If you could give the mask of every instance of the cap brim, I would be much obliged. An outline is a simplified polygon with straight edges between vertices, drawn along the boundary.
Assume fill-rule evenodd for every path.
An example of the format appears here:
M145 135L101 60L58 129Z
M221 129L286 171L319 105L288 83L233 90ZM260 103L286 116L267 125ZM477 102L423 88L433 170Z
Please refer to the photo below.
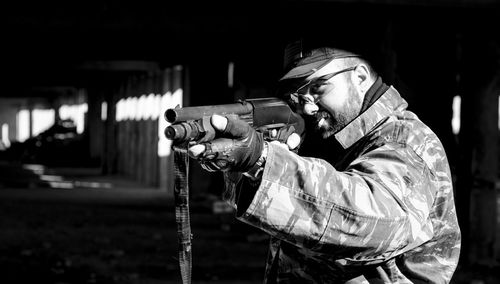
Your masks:
M329 58L324 60L314 62L307 64L298 66L294 68L293 68L283 76L280 80L280 81L288 79L294 79L299 78L306 77L311 75L323 67L335 58Z

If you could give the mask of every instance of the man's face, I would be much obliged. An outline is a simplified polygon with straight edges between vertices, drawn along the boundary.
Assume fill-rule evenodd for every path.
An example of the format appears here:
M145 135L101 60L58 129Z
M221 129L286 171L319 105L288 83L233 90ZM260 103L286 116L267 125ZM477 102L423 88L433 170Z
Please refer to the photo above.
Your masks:
M321 136L326 139L343 128L358 115L362 104L362 99L354 85L352 78L352 72L355 72L354 67L341 68L337 65L332 65L325 68L306 78L306 84L297 91L298 97L297 112L312 118L315 129L320 132Z

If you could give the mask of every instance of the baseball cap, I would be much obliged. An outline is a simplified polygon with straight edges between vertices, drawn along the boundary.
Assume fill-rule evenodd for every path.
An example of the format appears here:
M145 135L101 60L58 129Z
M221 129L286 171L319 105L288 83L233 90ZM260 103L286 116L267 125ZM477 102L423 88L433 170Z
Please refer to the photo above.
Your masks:
M295 79L309 76L310 75L319 70L335 59L353 57L360 57L356 54L342 49L327 47L320 47L308 50L304 49L301 42L295 42L288 45L285 50L284 59L284 65L286 72L284 76L279 80Z

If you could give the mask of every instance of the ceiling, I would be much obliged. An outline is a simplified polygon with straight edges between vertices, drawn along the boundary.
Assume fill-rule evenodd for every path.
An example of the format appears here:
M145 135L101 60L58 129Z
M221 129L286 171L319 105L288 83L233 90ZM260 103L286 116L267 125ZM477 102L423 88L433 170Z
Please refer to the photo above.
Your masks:
M500 1L486 0L444 0L432 1L402 0L314 1L310 0L254 1L122 1L114 0L98 1L94 0L82 1L11 1L2 7L3 46L2 57L5 83L4 89L26 89L16 93L28 96L33 88L83 84L95 77L101 77L102 73L117 74L125 72L141 72L148 69L205 58L259 60L263 62L279 55L284 42L303 33L323 35L347 30L362 35L363 28L367 28L383 19L417 26L430 19L437 25L450 20L453 25L478 19L484 20L484 15L497 14ZM0 96L8 96L14 92L3 91Z

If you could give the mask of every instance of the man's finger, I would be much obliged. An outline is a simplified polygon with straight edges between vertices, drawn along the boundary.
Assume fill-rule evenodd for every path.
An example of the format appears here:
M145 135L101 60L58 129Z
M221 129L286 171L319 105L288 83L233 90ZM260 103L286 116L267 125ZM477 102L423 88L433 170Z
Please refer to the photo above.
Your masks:
M212 125L216 130L221 131L221 132L225 130L227 126L228 120L226 117L218 115L219 114L213 114L211 118L211 123Z
M227 137L236 138L243 138L248 137L249 133L253 130L248 123L240 119L236 116L232 115L228 115L227 117L226 115L226 123L225 128L223 132Z
M293 150L299 146L301 140L300 136L296 133L292 133L287 139L286 143L289 149L292 150Z
M202 144L198 144L189 148L188 151L189 156L193 158L197 158L199 156L205 151L206 147L206 146Z

